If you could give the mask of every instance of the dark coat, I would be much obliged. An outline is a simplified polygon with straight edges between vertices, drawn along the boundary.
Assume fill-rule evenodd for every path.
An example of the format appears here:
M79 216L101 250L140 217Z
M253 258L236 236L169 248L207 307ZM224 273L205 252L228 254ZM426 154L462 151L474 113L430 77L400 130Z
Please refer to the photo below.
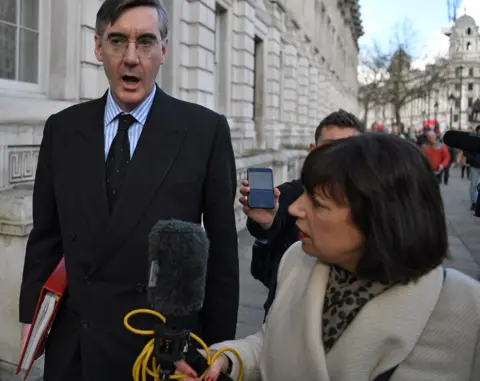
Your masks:
M278 188L280 191L279 208L272 227L268 230L264 230L254 221L250 219L247 220L247 227L251 235L258 239L254 244L252 251L251 273L253 277L261 282L269 289L269 293L264 308L267 315L275 297L278 267L285 251L294 243L298 240L298 230L296 226L296 218L289 214L288 209L291 204L299 197L303 194L303 187L298 180L282 184ZM268 241L268 243L263 243L259 241Z
M46 123L38 161L33 200L34 227L28 240L20 299L20 322L31 323L40 289L62 256L65 256L68 281L68 289L51 331L46 348L45 381L102 381L107 380L130 381L132 365L148 338L132 334L123 325L124 315L134 309L149 307L146 296L148 232L158 220L172 218L199 223L203 220L211 244L204 306L192 327L208 344L235 338L239 297L239 276L237 238L233 205L236 189L236 170L228 123L224 117L203 107L171 98L157 87L157 93L128 170L119 200L113 213L109 215L105 181L104 130L104 114L106 95L100 99L76 105L50 117ZM153 330L153 319L146 317L132 320L133 325Z

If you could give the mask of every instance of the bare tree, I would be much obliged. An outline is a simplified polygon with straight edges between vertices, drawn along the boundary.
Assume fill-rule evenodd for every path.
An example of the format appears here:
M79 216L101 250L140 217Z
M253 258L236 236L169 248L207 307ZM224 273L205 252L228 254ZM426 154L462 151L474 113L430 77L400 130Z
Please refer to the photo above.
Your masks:
M383 61L378 59L378 56L374 50L366 48L363 48L360 57L360 63L358 75L360 84L358 94L358 98L363 114L363 121L364 125L367 125L367 120L369 111L381 103L381 97L379 97L380 91L380 87L384 80L385 69L384 68Z
M403 131L403 124L401 118L401 112L404 107L416 99L425 98L433 91L441 86L444 82L446 77L447 61L443 59L437 59L434 64L427 65L424 69L416 69L412 67L414 59L419 60L426 57L414 53L423 50L417 48L417 42L415 30L409 21L404 21L403 23L395 25L389 47L383 47L376 43L370 51L371 59L375 64L375 69L384 74L380 81L374 84L378 104L389 104L394 115L395 124ZM359 88L359 93L364 97L372 87L367 83Z

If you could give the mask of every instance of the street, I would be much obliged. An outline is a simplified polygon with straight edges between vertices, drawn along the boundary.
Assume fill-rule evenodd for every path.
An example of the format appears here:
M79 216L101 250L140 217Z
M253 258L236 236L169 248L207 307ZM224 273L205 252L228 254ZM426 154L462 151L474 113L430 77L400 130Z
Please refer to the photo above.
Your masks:
M450 247L450 258L445 261L445 266L457 269L477 279L480 274L480 218L474 217L469 210L470 204L468 189L469 181L460 179L460 168L451 168L449 186L441 185L442 193L444 200ZM240 307L238 321L237 337L242 338L257 331L262 325L264 313L263 306L267 296L267 292L264 286L250 275L250 269L251 249L253 240L245 229L239 235L240 277Z

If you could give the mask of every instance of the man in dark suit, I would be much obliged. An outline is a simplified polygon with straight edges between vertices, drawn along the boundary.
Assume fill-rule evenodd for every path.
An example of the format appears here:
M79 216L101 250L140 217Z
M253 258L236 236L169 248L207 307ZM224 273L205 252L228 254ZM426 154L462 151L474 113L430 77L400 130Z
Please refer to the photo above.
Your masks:
M27 244L20 300L20 320L23 324L22 343L31 322L41 287L61 258L65 257L68 287L46 345L45 381L126 381L132 379L131 372L134 361L149 338L132 334L122 325L125 314L134 309L148 308L146 294L148 233L157 220L173 218L198 223L203 220L210 242L205 302L201 314L193 317L192 328L209 344L235 338L239 295L239 278L237 240L233 204L236 187L236 167L226 118L203 107L172 98L155 85L155 79L167 51L167 15L159 0L105 0L97 15L95 53L104 66L111 87L102 98L76 105L50 117L46 123L40 150L33 197L34 226ZM131 321L138 328L153 329L154 319L140 317Z

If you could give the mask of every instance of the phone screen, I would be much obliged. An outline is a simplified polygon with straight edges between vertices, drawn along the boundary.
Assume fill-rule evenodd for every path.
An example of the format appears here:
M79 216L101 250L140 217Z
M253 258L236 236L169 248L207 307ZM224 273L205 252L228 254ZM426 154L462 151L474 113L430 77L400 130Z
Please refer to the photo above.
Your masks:
M272 189L273 185L272 176L271 172L260 172L250 171L248 176L249 186L250 188L255 189L260 189L267 190Z

